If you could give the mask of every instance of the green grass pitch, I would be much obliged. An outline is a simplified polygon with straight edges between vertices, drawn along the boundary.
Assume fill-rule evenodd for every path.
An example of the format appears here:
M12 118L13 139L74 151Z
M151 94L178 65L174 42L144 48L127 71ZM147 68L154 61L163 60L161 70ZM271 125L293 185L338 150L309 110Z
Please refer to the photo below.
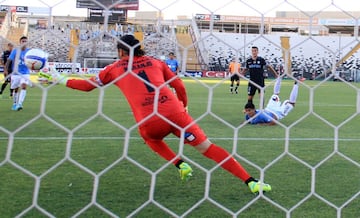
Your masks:
M261 177L260 169L264 169L264 180L272 185L273 191L260 196L254 196L243 183L189 146L180 147L178 138L170 136L165 139L176 152L183 151L183 156L194 169L193 177L187 183L180 181L176 168L152 152L139 137L132 114L124 98L115 86L110 86L102 91L97 89L89 93L72 90L59 85L29 88L23 111L15 112L10 110L12 103L11 99L0 99L0 217L12 217L19 215L26 217L111 217L115 215L121 217L232 217L232 212L239 217L286 217L288 213L292 217L360 217L360 166L359 101L359 83L306 81L300 85L298 100L294 110L275 127L243 125L244 117L242 112L247 96L247 82L242 80L239 95L229 94L229 80L225 80L184 78L189 98L189 112L198 122L212 141L228 150L256 179ZM293 81L284 79L280 96L283 101L288 98ZM267 80L268 87L265 92L265 101L271 95L273 80ZM257 94L254 103L259 106Z

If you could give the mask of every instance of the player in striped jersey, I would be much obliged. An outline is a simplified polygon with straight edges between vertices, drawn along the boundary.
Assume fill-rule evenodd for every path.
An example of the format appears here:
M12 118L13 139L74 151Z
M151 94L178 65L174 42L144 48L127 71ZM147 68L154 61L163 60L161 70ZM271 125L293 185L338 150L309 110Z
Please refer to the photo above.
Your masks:
M273 73L275 77L278 77L277 73L272 66L267 63L265 59L259 56L258 55L258 47L254 46L251 49L252 55L253 56L246 60L246 67L242 70L242 74L245 75L245 74L248 70L250 75L250 80L248 84L248 102L251 103L253 102L253 97L255 94L257 90L260 95L261 93L261 88L265 86L264 75L264 69L265 67ZM261 94L260 97L261 99Z

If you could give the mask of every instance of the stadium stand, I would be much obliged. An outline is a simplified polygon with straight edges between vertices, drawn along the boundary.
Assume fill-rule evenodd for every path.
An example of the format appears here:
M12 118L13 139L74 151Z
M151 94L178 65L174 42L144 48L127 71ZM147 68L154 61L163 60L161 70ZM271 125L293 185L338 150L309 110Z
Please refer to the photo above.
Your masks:
M349 58L343 62L339 63L338 67L338 71L344 72L354 68L359 68L359 61L360 55L358 51L351 52L352 49L356 47L357 42L353 41L353 37L340 36L314 36L310 39L306 36L292 35L289 39L291 47L290 54L293 73L299 73L310 79L314 76L314 72L316 77L323 74L332 68L332 59L339 61L344 55L349 54ZM208 57L208 62L209 70L225 70L232 57L237 56L239 57L240 62L244 62L245 59L250 56L251 46L255 46L259 47L259 54L275 67L284 64L283 54L283 50L281 46L281 40L279 35L238 34L234 33L222 33L216 32L212 33L206 32L202 32L202 37L206 37L204 41L206 50L204 51ZM320 42L326 45L326 47L322 46ZM353 78L345 78L350 80Z
M74 61L83 64L86 59L96 58L100 59L92 64L86 63L90 67L101 67L107 64L117 56L114 49L116 42L115 38L119 38L123 34L136 34L142 38L143 47L148 55L161 59L165 58L169 52L174 52L178 58L180 65L186 61L186 70L200 70L225 71L231 59L236 56L241 63L250 56L251 46L259 47L259 53L276 68L283 68L284 62L284 50L281 37L288 37L292 74L300 74L310 80L324 75L332 69L332 60L334 59L339 62L336 68L339 75L350 81L354 80L353 69L358 69L360 65L359 59L358 44L351 36L344 35L316 36L309 37L300 35L296 33L256 34L235 33L216 31L202 31L194 20L187 25L172 27L171 24L161 26L160 28L153 25L135 24L124 25L118 24L108 26L106 32L101 24L88 22L60 20L51 27L44 27L37 25L10 27L3 26L2 35L6 34L6 39L16 43L18 38L22 35L28 35L31 47L46 49L50 53L49 61L65 62ZM182 60L184 49L187 49L186 60ZM76 48L77 60L72 60ZM6 14L1 20L6 24ZM102 59L109 59L103 63ZM74 46L63 46L66 44ZM196 41L201 43L192 43Z
M50 54L49 59L49 61L65 62L69 62L68 56L69 50L69 46L64 46L64 43L69 44L70 42L70 38L68 34L56 29L51 30L47 29L43 29L29 28L29 34L28 32L29 42L29 47L40 48L45 50Z
M176 51L177 47L176 46L176 38L172 37L169 33L168 33L161 34L151 34L144 37L144 44L145 52L149 55L161 59L166 57L169 53L170 52L179 53L177 52Z

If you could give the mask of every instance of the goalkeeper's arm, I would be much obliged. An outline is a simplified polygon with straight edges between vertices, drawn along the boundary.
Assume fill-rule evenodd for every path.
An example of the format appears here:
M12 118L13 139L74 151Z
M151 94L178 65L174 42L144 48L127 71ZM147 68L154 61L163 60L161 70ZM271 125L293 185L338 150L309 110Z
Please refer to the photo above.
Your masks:
M95 77L91 77L91 78L84 80L86 79L68 79L66 85L66 86L70 88L82 91L90 91L98 87L96 84L97 84Z

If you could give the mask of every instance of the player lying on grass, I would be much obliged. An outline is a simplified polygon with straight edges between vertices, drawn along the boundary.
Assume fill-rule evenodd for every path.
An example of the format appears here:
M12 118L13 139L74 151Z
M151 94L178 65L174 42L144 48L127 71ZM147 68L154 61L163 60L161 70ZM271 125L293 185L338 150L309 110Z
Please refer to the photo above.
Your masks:
M297 81L295 81L292 90L290 94L289 100L286 100L282 103L279 96L281 86L281 82L282 78L281 77L277 77L274 87L274 92L270 99L265 109L263 110L257 110L252 102L247 103L244 108L245 118L246 122L250 124L271 125L276 125L276 121L284 118L294 108L298 93L298 86Z
M191 176L193 171L191 167L181 159L177 155L165 142L163 139L171 133L180 138L184 135L184 143L189 144L205 156L220 164L225 169L243 181L249 187L251 192L257 193L261 190L266 191L271 191L271 186L258 181L249 175L249 173L224 149L210 141L203 131L187 112L187 96L184 84L168 67L164 62L145 55L143 51L140 47L139 41L131 35L124 35L121 40L117 45L119 60L109 65L99 72L98 75L86 80L82 79L70 79L58 74L49 75L49 79L66 85L67 87L83 91L90 91L101 86L112 83L120 89L126 98L133 112L136 122L139 123L139 130L140 134L146 143L152 150L165 159L172 162L179 170L181 180L187 180ZM176 95L169 89L168 85L176 89Z

